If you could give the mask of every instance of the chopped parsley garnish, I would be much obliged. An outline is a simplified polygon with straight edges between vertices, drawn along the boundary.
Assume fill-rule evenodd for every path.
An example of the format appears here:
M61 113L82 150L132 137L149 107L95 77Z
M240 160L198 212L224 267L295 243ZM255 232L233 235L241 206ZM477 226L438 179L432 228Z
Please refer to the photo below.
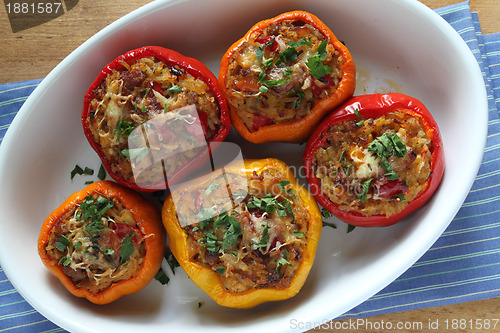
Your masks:
M298 238L302 238L306 236L305 233L296 231L293 232L296 237Z
M326 227L324 226L329 227L334 229L337 229L337 226L334 224L323 222L322 225L324 227Z
M392 132L388 134L386 133L378 137L368 146L368 150L374 152L378 156L387 158L391 156L392 154L396 157L401 158L406 156L407 151L406 146L396 133Z
M332 216L331 212L324 208L321 209L321 214L324 219L328 219L332 217Z
M62 265L66 267L67 266L72 262L72 258L70 257L62 256L58 263L58 264Z
M269 91L269 88L264 85L263 85L259 87L259 92L265 93Z
M133 253L135 249L135 248L132 244L132 238L134 235L133 231L132 233L128 235L123 239L122 244L120 247L120 249L121 263L124 264L127 260Z
M354 112L356 116L360 121L359 121L355 124L359 127L361 127L364 123L364 122L361 117L359 113L359 110L357 109L355 109Z
M222 249L225 250L236 244L239 236L242 234L241 223L237 221L235 217L231 217L233 218L227 220L230 221L230 225L225 234L224 237L222 245Z
M308 67L309 71L314 78L319 79L331 73L331 68L323 64L322 61L326 60L327 54L326 48L327 44L327 40L323 40L318 47L317 52L306 61L306 66Z
M278 66L282 63L288 63L292 62L298 58L299 53L295 48L291 47L289 47L282 52L278 54L278 58L275 62L275 65Z
M291 263L287 260L285 258L281 258L277 261L276 266L276 271L278 274L279 276L279 267L285 265L290 265L288 266L293 267Z
M217 273L221 274L222 275L225 273L226 269L224 266L220 266L216 268Z
M130 149L126 149L120 150L116 148L120 156L122 156L130 160L133 159L137 162L138 162L147 156L150 150L150 147L144 147Z
M92 175L94 174L94 170L88 167L85 167L83 170L79 165L75 165L74 169L71 172L71 179L73 179L77 174L80 175Z
M112 132L113 135L116 135L116 142L120 141L120 140L123 135L123 138L127 138L130 133L134 130L135 126L127 121L123 120L123 116L122 116L117 123L115 128ZM143 108L145 107L144 105Z
M288 195L293 198L296 198L295 194L293 193L293 189L291 188L287 190L285 187L289 185L290 185L290 181L286 180L282 180L277 184L278 188L280 188L282 192Z
M99 180L104 180L106 177L106 172L104 167L102 163L99 168L97 176Z
M165 252L164 257L168 264L174 275L175 273L175 268L180 267L179 263L173 255L170 249L167 248Z
M288 213L294 220L294 215L289 200L285 199L280 203L275 197L273 197L270 193L261 198L253 197L247 204L248 209L257 209L269 213L277 212L280 217L286 217Z
M263 229L262 236L258 244L257 243L257 247L262 248L263 248L267 247L269 240L269 236L268 232L269 228L268 229L268 224L266 221L266 224Z
M355 109L354 112L358 119L361 120L362 119L359 113L359 110L357 109Z
M69 240L66 236L62 235L55 243L56 248L60 251L63 252L66 248L67 247L71 244Z
M298 109L302 102L302 99L305 95L305 93L301 91L297 93L297 98L292 104L293 109Z
M263 85L267 87L280 86L291 80L291 78L289 77L285 77L285 78L277 80L266 80L262 79L262 80L259 78L258 82L263 84Z
M113 201L101 195L99 195L95 201L93 195L88 195L80 204L80 211L76 215L77 220L84 221L88 221L97 222L100 224L102 216L106 213L108 209L114 206Z
M183 91L181 87L177 85L174 85L168 89L169 92L174 93L179 93Z
M166 275L162 269L161 267L157 273L154 278L163 285L167 285L170 280L168 276Z
M219 184L215 183L211 183L207 188L204 193L205 193L206 196L210 195L211 193L219 187Z
M286 44L294 48L298 48L304 46L310 46L312 45L311 41L311 37L307 38L309 39L303 38L301 39L297 42L295 42L291 41Z
M366 196L368 192L370 185L373 180L373 178L368 178L370 179L365 180L362 185L362 189L361 193L358 193L357 195L359 199L362 203L364 203L366 199Z
M386 171L385 175L388 176L389 180L394 180L399 178L398 174L392 168L390 164L387 159L392 155L398 158L402 158L406 156L407 152L406 146L404 143L395 132L390 132L378 137L373 141L372 141L368 147L368 150L374 152L377 156L381 158L380 166Z

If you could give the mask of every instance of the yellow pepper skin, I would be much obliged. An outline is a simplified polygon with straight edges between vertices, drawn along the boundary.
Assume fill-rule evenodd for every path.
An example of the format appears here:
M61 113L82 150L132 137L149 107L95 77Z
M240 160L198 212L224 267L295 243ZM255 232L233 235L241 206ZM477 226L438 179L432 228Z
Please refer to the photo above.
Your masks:
M292 297L298 293L304 284L313 264L318 243L322 228L322 219L320 210L313 196L297 182L291 170L284 162L271 158L258 160L244 160L244 165L230 165L223 168L226 174L236 174L240 176L256 175L269 168L277 170L290 182L289 187L298 196L302 199L302 207L308 212L310 217L307 222L307 231L304 235L307 245L301 254L302 262L292 278L289 285L285 287L276 287L254 288L238 292L232 292L223 286L220 274L207 266L190 258L188 247L188 233L180 224L172 193L166 200L162 209L162 219L168 235L170 248L177 261L193 282L211 297L218 304L226 307L244 309L251 308L265 302L285 300ZM197 189L202 188L203 184L211 183L209 177L190 183L185 186L175 190L177 194L182 195Z

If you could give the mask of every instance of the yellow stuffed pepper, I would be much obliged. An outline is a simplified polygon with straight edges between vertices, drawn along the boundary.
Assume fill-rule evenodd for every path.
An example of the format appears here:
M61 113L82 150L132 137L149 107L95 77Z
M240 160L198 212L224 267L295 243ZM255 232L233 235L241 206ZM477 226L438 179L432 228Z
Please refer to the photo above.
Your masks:
M287 299L297 294L304 284L313 263L322 227L321 213L312 195L297 183L291 171L285 163L276 159L246 160L241 165L233 164L202 178L174 189L165 202L162 211L162 221L168 233L171 251L191 280L220 305L233 308L250 308L262 303Z

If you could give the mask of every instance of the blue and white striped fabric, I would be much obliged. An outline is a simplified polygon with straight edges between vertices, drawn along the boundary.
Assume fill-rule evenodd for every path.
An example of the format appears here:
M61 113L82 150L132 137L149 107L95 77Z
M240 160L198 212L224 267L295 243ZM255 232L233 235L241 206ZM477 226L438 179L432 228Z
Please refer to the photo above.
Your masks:
M471 13L468 1L437 10L460 34L468 44L482 67L489 94L489 130L485 155L476 180L463 206L449 227L428 252L406 272L383 290L360 305L340 317L362 317L385 313L463 302L500 296L500 116L500 33L482 36L476 13ZM64 332L33 309L16 291L0 267L0 332ZM0 85L0 144L10 123L26 98L41 80L24 82Z
M482 163L475 182L461 209L447 229L431 248L408 270L383 290L355 308L338 318L355 317L363 317L392 312L403 311L426 307L436 306L496 297L500 297L500 115L500 34L482 35L477 14L470 12L469 1L435 10L451 24L467 43L481 66L487 88L489 107L489 124L487 142Z

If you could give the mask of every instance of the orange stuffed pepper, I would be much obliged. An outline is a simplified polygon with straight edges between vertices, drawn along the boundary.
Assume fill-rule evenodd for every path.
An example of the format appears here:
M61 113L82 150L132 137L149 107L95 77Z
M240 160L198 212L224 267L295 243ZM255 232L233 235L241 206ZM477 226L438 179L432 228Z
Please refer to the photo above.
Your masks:
M125 295L139 291L153 279L160 268L165 249L166 237L159 211L137 192L110 181L99 181L72 195L60 206L49 215L43 224L38 241L38 251L43 263L74 296L86 298L96 304L107 304Z
M299 142L304 141L311 133L319 121L331 110L345 101L353 95L355 88L355 66L351 55L343 43L339 41L330 29L314 15L303 11L292 11L258 23L249 30L246 35L231 46L224 55L221 63L219 75L219 85L229 104L232 123L238 132L247 140L254 143L262 143L272 141Z
M162 218L169 237L170 249L190 279L220 305L233 308L250 308L264 302L283 300L296 295L303 286L313 263L322 227L321 213L312 195L297 183L292 173L285 163L272 158L260 160L245 160L243 165L226 166L221 173L213 173L200 180L173 190L163 205Z

